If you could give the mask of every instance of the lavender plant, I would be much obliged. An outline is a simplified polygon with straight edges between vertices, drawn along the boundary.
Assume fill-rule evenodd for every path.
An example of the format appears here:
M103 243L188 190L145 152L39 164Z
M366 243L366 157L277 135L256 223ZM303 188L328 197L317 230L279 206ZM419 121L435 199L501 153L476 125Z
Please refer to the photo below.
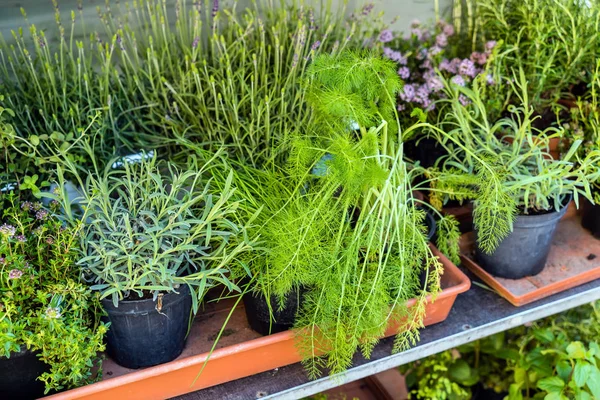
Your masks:
M98 298L80 279L80 271L77 265L77 248L81 234L81 224L66 228L55 215L59 205L54 202L48 210L40 204L27 201L20 202L19 197L15 192L0 195L2 210L0 230L0 347L2 356L10 358L12 354L28 349L38 355L39 359L48 365L49 370L37 378L46 384L46 391L72 388L96 381L102 375L97 371L101 360L98 353L104 350L103 338L107 328L100 320L101 310Z
M180 151L195 143L210 151L223 146L232 154L255 166L271 160L284 144L290 132L310 126L312 118L305 104L305 97L300 78L311 60L320 53L336 53L347 47L361 47L364 40L377 34L378 24L371 14L372 7L366 6L346 21L344 5L337 9L329 2L318 8L311 7L298 0L291 3L261 0L244 9L236 1L224 8L219 2L196 2L192 5L180 0L171 5L159 0L124 5L117 2L98 9L102 29L79 41L75 32L86 31L82 11L71 13L70 25L62 22L56 1L57 46L53 46L50 35L29 24L29 36L20 29L13 33L13 42L0 45L0 74L3 90L9 94L5 103L16 111L18 121L14 126L18 135L54 135L56 139L68 143L76 141L80 135L78 128L86 125L89 117L100 111L101 117L95 150L100 158L108 159L116 152L163 147L174 155L186 156ZM78 148L71 151L74 161L86 164L85 153ZM370 26L362 22L375 20Z

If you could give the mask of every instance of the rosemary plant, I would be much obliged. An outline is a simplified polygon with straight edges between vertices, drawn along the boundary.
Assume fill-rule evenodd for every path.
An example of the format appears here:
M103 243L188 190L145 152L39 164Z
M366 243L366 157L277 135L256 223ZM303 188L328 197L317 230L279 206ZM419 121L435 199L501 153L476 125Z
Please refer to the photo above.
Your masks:
M592 74L598 47L598 38L600 26L600 7L597 1L588 2L576 0L467 0L466 4L476 22L471 31L482 36L503 42L503 47L497 60L504 74L513 70L523 70L527 79L530 102L536 111L541 112L553 104L569 89L570 85L583 81L588 82Z

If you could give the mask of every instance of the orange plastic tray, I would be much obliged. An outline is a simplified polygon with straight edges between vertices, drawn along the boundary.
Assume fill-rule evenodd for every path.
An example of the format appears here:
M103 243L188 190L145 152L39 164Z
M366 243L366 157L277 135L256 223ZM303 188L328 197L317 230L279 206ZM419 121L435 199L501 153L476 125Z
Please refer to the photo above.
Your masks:
M530 277L515 280L496 277L488 273L475 262L473 256L474 241L472 232L462 236L464 253L461 257L463 264L484 282L512 304L516 306L521 306L591 281L600 278L600 240L595 238L581 226L581 220L572 204L568 211L559 223L545 268L540 274Z
M117 365L110 359L105 360L103 366L103 380L97 383L46 397L55 400L78 399L137 400L165 399L299 362L301 358L296 349L292 332L284 332L262 337L250 329L247 323L242 303L234 311L219 343L219 348L209 356L209 351L231 308L231 302L224 308L221 302L221 309L215 309L197 316L183 354L177 359L171 362L141 370L129 370ZM465 292L470 288L470 279L433 246L434 255L438 256L444 267L442 282L443 289L435 301L427 304L424 325L432 325L446 319L458 294ZM385 336L395 335L394 326L389 326ZM193 383L205 363L204 370L197 380ZM410 300L409 305L414 304L414 300Z

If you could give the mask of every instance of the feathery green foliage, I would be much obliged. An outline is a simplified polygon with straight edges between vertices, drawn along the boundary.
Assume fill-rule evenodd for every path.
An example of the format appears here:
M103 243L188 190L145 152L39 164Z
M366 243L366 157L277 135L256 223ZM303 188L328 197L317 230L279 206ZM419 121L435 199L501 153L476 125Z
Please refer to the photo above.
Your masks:
M239 194L244 200L242 219L260 212L250 230L250 235L259 237L259 251L249 255L245 261L252 275L251 289L269 298L273 295L280 300L278 306L291 290L302 287L307 291L295 325L296 340L309 375L314 378L320 375L322 367L338 374L348 368L358 348L368 357L391 320L398 323L396 351L415 344L424 316L426 296L440 291L439 277L441 265L430 249L425 235L424 212L412 195L411 181L423 170L413 169L404 161L394 102L395 95L401 84L391 63L376 58L373 53L348 53L318 57L306 76L307 93L316 119L314 130L307 135L295 134L290 139L290 151L285 165L264 170L240 166L234 167ZM449 222L442 233L446 240L457 237L456 225ZM428 269L426 291L419 287L419 272ZM323 93L345 101L330 103L320 101ZM355 131L348 126L358 121L364 123ZM239 268L233 275L246 276L247 270ZM389 134L389 123L396 125L396 134ZM416 297L416 303L408 309L405 302ZM214 182L224 181L222 173Z

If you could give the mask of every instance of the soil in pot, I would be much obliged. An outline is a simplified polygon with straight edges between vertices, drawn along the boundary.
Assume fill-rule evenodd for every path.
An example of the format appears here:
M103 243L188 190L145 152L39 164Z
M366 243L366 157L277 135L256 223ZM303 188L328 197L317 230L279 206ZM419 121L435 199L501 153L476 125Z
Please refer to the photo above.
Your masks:
M10 358L0 356L0 399L9 399L22 400L35 399L44 396L45 384L37 379L42 374L50 371L49 366L39 359L35 353L25 349L17 353L12 353Z
M189 287L182 284L178 289L178 293L167 293L156 301L152 299L126 300L119 302L118 307L114 306L110 297L101 301L108 315L104 320L111 323L107 336L107 352L113 360L124 367L134 369L152 366L172 361L182 353L187 336L191 315L192 300Z
M594 237L600 239L600 205L595 205L586 200L582 203L582 210L581 214L582 222L582 226L586 229L590 231Z
M524 214L518 215L513 225L513 230L500 244L492 254L485 253L476 245L475 257L481 267L489 273L498 277L512 279L519 279L529 276L533 276L541 272L545 266L555 232L559 222L566 212L571 195L563 201L563 207L558 211ZM477 229L475 235L477 239Z
M294 289L286 296L284 307L280 309L278 301L275 296L271 296L269 305L262 294L252 293L247 293L243 295L243 300L248 321L253 330L263 335L267 335L285 331L293 327L297 313L303 301L305 290L301 289ZM271 320L271 310L273 317Z

